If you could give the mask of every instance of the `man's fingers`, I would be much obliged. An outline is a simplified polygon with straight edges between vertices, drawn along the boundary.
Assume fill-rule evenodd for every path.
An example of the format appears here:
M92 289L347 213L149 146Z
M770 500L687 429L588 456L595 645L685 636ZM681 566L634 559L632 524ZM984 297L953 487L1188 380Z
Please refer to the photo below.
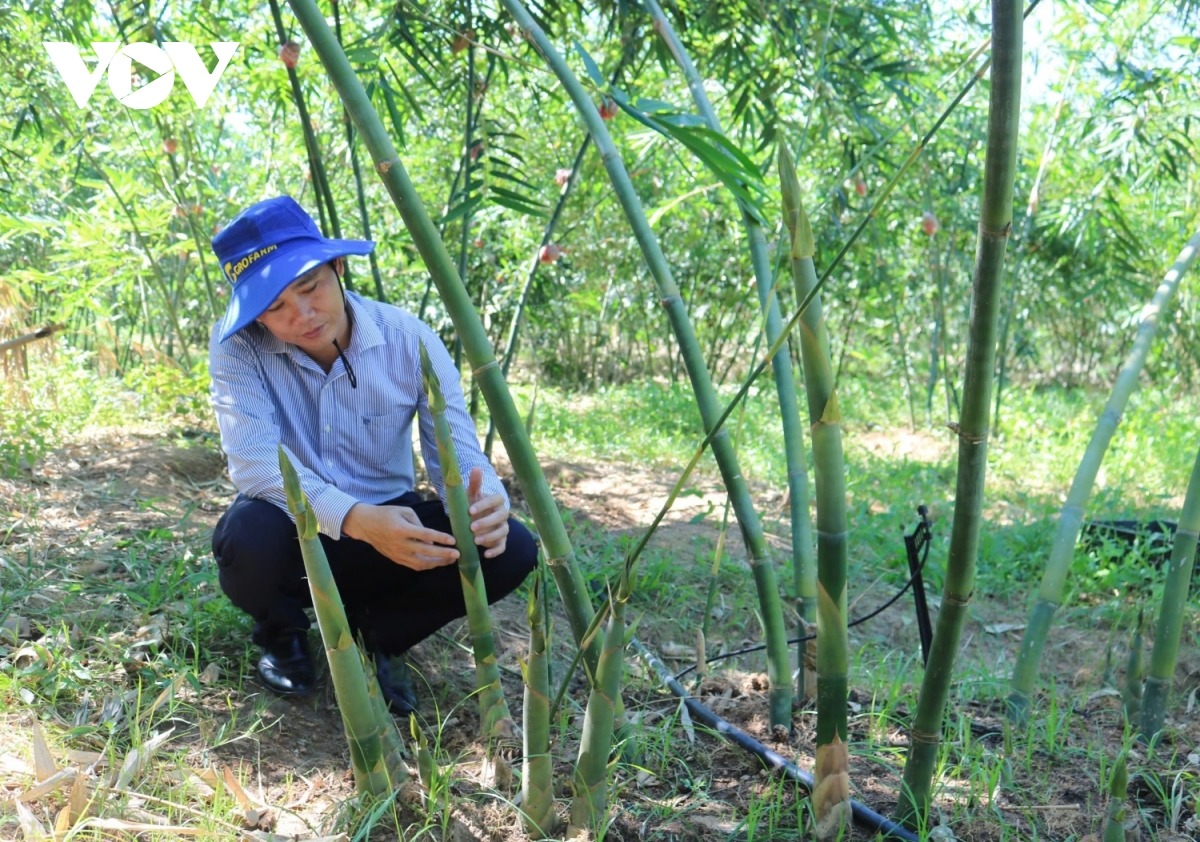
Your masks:
M507 513L503 510L491 512L484 516L475 518L471 523L472 532L478 537L481 533L485 533L490 531L496 527L507 523L508 519Z
M435 544L453 546L456 542L453 535L422 526L418 526L408 531L407 536L410 540L428 544Z
M470 470L467 493L468 499L472 504L477 501L481 491L483 480L483 470L479 467L475 467Z
M502 554L506 548L506 537L502 537L499 542L485 550L484 554L485 558L494 558Z

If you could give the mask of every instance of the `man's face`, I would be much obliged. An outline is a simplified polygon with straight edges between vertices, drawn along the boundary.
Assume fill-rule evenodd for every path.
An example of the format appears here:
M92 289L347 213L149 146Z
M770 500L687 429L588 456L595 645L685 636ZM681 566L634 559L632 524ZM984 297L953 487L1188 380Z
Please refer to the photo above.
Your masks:
M330 264L322 264L291 283L259 317L259 321L279 340L296 346L318 362L331 363L336 357L336 350L332 344L335 338L344 349L349 343L349 323L338 279L339 275ZM333 262L340 268L341 258Z

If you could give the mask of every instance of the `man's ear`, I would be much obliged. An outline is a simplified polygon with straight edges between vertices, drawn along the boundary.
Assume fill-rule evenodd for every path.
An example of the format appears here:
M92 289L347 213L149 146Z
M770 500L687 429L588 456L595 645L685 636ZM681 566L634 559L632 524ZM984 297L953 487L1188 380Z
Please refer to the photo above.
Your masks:
M330 263L339 280L343 277L345 264L344 262L344 258L339 256Z

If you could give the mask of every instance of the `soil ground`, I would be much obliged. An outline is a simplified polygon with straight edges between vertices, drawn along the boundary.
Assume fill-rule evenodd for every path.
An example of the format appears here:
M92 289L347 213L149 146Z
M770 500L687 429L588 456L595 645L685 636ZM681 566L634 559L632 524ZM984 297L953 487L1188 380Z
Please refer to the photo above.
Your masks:
M201 574L210 567L206 538L233 493L211 434L180 435L145 429L98 433L57 450L16 479L0 480L0 565L29 565L30 597L17 613L35 618L46 613L46 602L69 599L76 624L134 641L151 634L164 646L191 646L172 634L185 613L221 596L211 575L189 578L195 592L168 596L154 618L89 582L119 583L139 574L129 560L130 547L152 538L158 554L182 556ZM169 745L183 770L236 769L254 803L267 806L261 824L282 839L308 839L332 832L353 793L345 736L327 680L315 697L299 700L273 698L254 682L244 627L233 629L215 651L190 650L200 681L179 684L180 708ZM701 729L683 728L676 699L661 690L631 650L626 658L632 681L625 700L633 724L672 749L630 757L635 764L622 767L615 800L621 803L606 837L614 841L796 838L794 805L803 794L750 754ZM1119 697L1097 688L1098 647L1095 629L1062 627L1047 654L1047 668L1071 680L1058 688L1073 717L1059 756L1038 751L1018 774L1032 777L982 793L952 780L942 790L938 806L942 814L971 817L953 827L959 840L1096 838L1104 804L1095 764L1078 762L1104 744L1115 757L1124 736ZM468 699L473 677L466 624L455 623L416 649L414 661L424 680L422 716L435 733L440 762L454 765L444 837L458 841L523 839L512 809L482 784L476 706ZM562 509L585 533L616 545L643 529L664 499L676 475L631 465L552 463L545 470ZM810 772L815 715L798 711L792 735L773 734L766 724L766 678L749 658L726 662L701 683L697 696L715 713ZM857 688L851 698L853 797L886 817L896 804L907 711L893 708L886 720L871 715L873 700ZM1003 673L1018 643L1024 592L979 600L962 638L962 660L971 675ZM694 516L724 503L716 482L701 483L697 493L682 498L654 539L654 547L681 567L707 566L721 518ZM29 786L32 726L38 707L0 711L0 801ZM524 600L510 598L493 608L507 697L519 716L521 691L518 662L527 646ZM1189 717L1198 682L1196 654L1186 651L1178 674L1190 721L1171 721L1179 766L1200 762L1200 727ZM852 633L852 646L887 644L911 654L918 638L910 610L888 612ZM680 627L647 611L636 630L641 640L677 670L694 659L690 640L680 640ZM957 710L958 720L988 752L1004 753L1003 718L998 706ZM866 443L882 456L905 457L943 445L905 433L893 439L879 434ZM1195 795L1184 796L1175 834L1162 829L1159 840L1195 838ZM778 808L779 831L752 833L746 817L766 803ZM91 669L111 671L114 694L129 690L133 666L95 663ZM778 515L786 509L780 495L761 494L759 510ZM10 671L23 642L8 640L0 651L0 662ZM0 839L22 838L14 822L0 820ZM556 649L554 675L565 673L567 650ZM728 546L735 563L747 564L738 540ZM555 756L571 758L575 747L558 744ZM709 647L731 649L742 641L729 638ZM395 829L374 832L371 839L397 838ZM569 766L561 761L557 780L569 781ZM34 623L26 637L52 634ZM772 544L786 550L786 535L774 534ZM571 688L573 699L584 699L579 680ZM413 804L405 803L413 823L420 820ZM1148 795L1135 780L1133 798ZM883 588L863 603L882 601Z

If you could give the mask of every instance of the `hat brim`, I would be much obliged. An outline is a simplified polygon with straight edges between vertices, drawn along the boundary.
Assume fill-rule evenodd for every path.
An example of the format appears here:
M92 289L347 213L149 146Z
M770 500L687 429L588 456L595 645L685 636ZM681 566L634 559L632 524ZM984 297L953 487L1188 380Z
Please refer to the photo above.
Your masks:
M233 287L230 300L221 323L219 341L223 342L259 317L291 283L304 274L322 264L342 256L367 254L373 250L375 242L367 240L327 239L321 241L306 239L281 243L275 252L244 272Z

